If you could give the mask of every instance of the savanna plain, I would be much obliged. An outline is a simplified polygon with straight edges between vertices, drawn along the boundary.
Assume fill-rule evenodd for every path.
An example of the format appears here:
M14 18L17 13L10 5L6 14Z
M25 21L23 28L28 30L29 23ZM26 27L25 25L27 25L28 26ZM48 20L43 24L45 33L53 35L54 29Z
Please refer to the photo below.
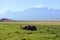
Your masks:
M57 22L52 21L48 22L50 21L47 21L43 22L0 22L0 40L60 40L60 22L58 21L59 22L55 21ZM22 25L24 27L26 25L33 25L37 27L37 30L35 31L27 30L21 29Z

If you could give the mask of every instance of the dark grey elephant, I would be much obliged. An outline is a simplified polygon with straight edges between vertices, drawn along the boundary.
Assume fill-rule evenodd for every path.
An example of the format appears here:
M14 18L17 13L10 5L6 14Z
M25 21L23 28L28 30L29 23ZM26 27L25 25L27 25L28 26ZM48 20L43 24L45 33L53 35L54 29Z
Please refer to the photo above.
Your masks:
M37 30L36 26L27 25L27 27L26 25L23 29L21 26L21 29L30 30L34 31Z

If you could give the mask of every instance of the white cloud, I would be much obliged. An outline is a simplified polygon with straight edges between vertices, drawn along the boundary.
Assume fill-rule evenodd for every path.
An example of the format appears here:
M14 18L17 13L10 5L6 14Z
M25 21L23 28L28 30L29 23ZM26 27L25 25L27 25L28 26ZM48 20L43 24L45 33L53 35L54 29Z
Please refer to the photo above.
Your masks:
M45 6L41 4L37 4L37 5L32 6L35 8L44 8Z

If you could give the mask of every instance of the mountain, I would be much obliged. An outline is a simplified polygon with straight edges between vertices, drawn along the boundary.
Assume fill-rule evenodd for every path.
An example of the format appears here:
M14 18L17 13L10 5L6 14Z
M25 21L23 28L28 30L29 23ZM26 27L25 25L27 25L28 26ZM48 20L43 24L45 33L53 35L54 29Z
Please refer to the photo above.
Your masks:
M16 22L18 21L6 18L2 18L1 20L0 18L0 22Z
M46 7L44 8L32 8L24 11L14 12L9 11L0 15L0 18L6 18L18 20L60 20L60 9L49 9Z

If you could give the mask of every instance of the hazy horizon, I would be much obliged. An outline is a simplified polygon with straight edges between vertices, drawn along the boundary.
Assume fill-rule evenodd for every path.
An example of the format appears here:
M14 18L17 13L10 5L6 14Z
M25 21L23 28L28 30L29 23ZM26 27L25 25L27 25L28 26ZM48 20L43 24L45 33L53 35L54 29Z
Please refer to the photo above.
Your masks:
M0 0L0 18L6 18L13 19L26 20L60 20L60 0ZM34 8L35 8L35 9L34 10ZM37 8L37 9L36 10L36 8ZM41 9L40 10L40 8L41 8Z

